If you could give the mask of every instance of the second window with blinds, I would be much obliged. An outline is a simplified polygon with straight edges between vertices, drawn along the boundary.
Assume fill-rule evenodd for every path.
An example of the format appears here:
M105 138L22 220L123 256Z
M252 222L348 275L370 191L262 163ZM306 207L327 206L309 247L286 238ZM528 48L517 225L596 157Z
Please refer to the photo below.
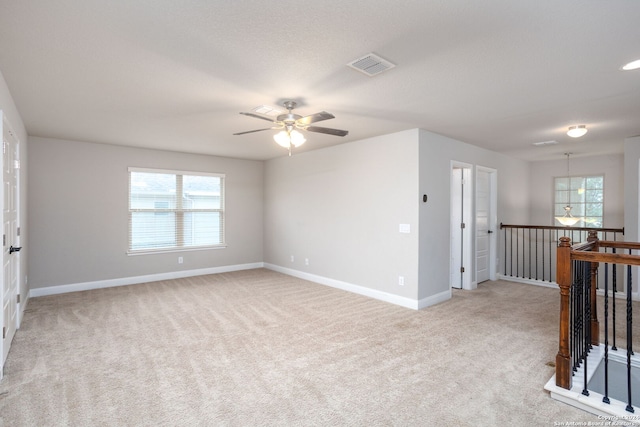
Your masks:
M219 174L136 168L129 168L129 253L138 253L221 247L225 245L224 220L224 174Z

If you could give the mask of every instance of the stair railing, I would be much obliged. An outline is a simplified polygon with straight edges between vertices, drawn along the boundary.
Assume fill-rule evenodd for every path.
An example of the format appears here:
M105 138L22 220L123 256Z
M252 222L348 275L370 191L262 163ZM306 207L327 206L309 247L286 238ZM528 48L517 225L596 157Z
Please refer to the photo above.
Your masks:
M640 249L640 243L598 240L597 231L591 231L586 242L572 245L570 237L562 236L557 251L557 270L556 281L560 289L559 345L556 357L556 386L571 390L574 375L582 369L582 395L589 395L588 366L589 360L588 356L594 347L600 347L601 331L604 336L602 360L604 364L604 384L603 403L609 404L609 351L619 352L616 342L616 303L617 271L622 264L626 270L626 320L626 350L626 366L627 370L626 411L634 412L632 401L632 324L633 316L632 293L632 266L640 266L640 255L636 255ZM597 313L597 304L598 270L601 266L604 271L604 284L599 287L603 291L604 307L604 323L602 331ZM613 321L610 322L610 306L612 306ZM609 282L610 276L613 280L611 288ZM611 252L600 252L608 249Z
M569 237L572 242L586 242L590 231L596 231L600 240L609 241L624 241L624 228L599 228L529 225L500 224L502 232L501 241L502 250L499 270L503 278L507 280L517 280L549 285L556 283L556 251L560 237Z

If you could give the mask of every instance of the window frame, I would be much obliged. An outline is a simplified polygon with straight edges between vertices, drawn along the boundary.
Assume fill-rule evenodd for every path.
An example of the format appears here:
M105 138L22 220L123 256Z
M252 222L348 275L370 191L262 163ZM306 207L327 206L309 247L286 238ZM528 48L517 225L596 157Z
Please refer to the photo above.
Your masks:
M226 248L226 222L225 218L226 174L218 173L164 169L133 167L128 167L127 213L128 219L127 255L138 255L158 253L178 252ZM156 208L154 203L154 208L131 208L132 195L131 191L132 185L132 173L148 173L174 175L176 180L175 208ZM134 249L132 231L133 222L132 217L135 212L148 212L157 215L165 215L173 212L175 216L175 226L176 246L153 248L142 248ZM219 208L186 208L182 205L184 196L184 176L204 177L216 177L220 179ZM214 212L219 214L220 243L214 244L185 246L185 213Z
M602 208L601 212L601 216L594 218L601 218L600 226L594 225L587 223L582 219L573 226L578 227L581 222L581 227L592 228L604 228L605 212L605 186L605 173L600 173L598 174L594 174L562 176L555 176L552 181L552 190L553 194L552 205L552 220L554 225L558 225L557 223L556 216L562 216L564 213L558 215L556 209L558 205L566 206L566 203L557 202L558 195L557 180L570 178L571 179L582 179L586 181L589 178L602 178L602 188L600 189L602 201L600 203ZM579 201L574 200L574 196L572 194L570 204L572 207L572 215L577 216L574 207L578 205L584 206L583 212L586 214L580 217L582 218L590 218L595 216L587 216L586 213L587 212L586 208L588 203L586 200L587 191L591 191L594 190L585 188L584 194ZM567 190L559 190L563 192Z

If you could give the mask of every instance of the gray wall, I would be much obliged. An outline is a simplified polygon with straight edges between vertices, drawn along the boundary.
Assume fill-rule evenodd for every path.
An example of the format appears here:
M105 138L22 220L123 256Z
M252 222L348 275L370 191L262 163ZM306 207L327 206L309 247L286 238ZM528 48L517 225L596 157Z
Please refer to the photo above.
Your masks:
M449 291L450 235L450 169L452 160L493 168L498 171L498 221L527 223L529 208L529 164L423 130L413 130L397 133L268 161L265 168L265 262L337 280L416 300L425 299ZM411 224L411 234L400 234L398 228L400 223ZM405 286L398 285L398 275L405 276ZM421 198L426 192L430 202L423 204ZM304 264L304 258L310 258L309 266Z
M418 131L412 130L270 160L265 164L265 262L279 266L416 300L418 293L417 261L418 253ZM399 234L400 223L412 226L410 234ZM405 286L399 285L397 276L405 276ZM309 259L309 265L304 264L305 257Z
M625 139L624 172L624 205L625 215L624 219L625 235L625 240L635 242L640 241L639 230L639 183L640 174L639 170L640 164L640 136Z
M262 162L80 142L31 137L29 141L29 206L28 219L31 231L28 243L30 250L29 284L31 289L60 285L74 284L163 273L260 262L263 260L263 194L262 190L263 168ZM226 174L226 235L228 248L130 256L126 255L128 234L128 166L221 173ZM178 255L184 258L184 264L177 264Z
M450 262L450 225L451 212L450 185L451 161L469 164L473 166L472 176L475 176L475 167L479 166L495 169L497 173L497 223L527 224L529 220L529 192L528 188L529 166L528 162L515 159L421 129L420 134L420 194L428 194L428 203L420 203L420 299L446 291L450 286L449 266ZM472 281L475 281L475 259L472 263ZM501 239L498 238L498 258L502 252L500 249ZM475 231L472 235L472 248L475 248ZM476 206L471 206L472 213Z
M624 155L606 155L586 157L570 157L570 175L586 175L603 174L605 179L604 227L624 227L624 210L625 201L624 196L625 162ZM553 219L553 178L567 175L567 164L566 157L560 160L532 162L530 183L531 193L531 220L533 225L558 225Z

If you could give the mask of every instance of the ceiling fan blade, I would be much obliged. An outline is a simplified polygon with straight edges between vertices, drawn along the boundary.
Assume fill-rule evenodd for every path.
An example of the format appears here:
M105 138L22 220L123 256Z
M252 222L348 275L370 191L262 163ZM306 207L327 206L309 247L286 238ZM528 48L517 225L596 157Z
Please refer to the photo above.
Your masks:
M312 126L302 128L307 131L328 134L338 136L346 136L348 133L348 131L336 129L322 127Z
M240 112L240 114L256 118L272 122L274 122L275 121L270 118L268 118L257 114L244 112Z
M269 127L271 128L266 128L253 130L242 132L232 134L234 135L240 135L257 132L274 129L275 128Z
M303 117L297 120L296 122L302 125L307 125L316 122L329 119L335 118L336 117L332 114L325 111L324 111L317 113Z

